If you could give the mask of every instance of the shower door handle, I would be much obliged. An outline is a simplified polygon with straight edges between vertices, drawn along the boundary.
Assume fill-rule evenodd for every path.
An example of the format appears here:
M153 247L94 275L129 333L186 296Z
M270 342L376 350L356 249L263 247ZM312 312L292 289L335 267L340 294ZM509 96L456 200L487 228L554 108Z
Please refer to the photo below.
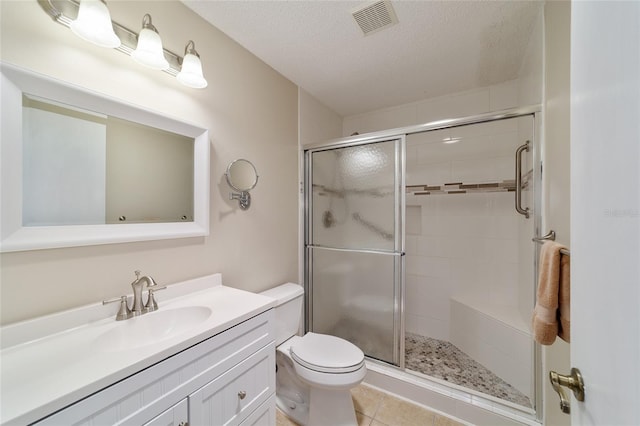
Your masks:
M517 212L523 215L527 218L529 218L529 208L522 208L522 203L522 153L529 150L530 141L527 140L524 144L517 148L515 156L516 191L515 198L515 208Z

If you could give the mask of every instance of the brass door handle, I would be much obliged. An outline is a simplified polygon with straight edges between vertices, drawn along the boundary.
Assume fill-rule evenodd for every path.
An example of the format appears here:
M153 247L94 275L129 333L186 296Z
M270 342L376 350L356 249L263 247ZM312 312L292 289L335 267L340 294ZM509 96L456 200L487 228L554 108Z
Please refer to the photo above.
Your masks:
M553 389L560 395L560 407L563 413L570 414L570 401L566 396L562 387L563 386L572 390L575 396L578 401L584 401L585 395L583 378L578 368L571 368L571 375L561 375L554 371L550 371L549 376Z

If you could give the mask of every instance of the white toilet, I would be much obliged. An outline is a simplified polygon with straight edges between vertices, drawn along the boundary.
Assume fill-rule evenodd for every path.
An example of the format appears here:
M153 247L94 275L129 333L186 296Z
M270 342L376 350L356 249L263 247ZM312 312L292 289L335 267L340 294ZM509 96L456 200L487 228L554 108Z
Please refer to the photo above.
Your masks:
M356 346L342 338L310 332L301 337L297 335L302 319L303 289L299 284L286 283L261 293L278 301L275 309L276 325L276 399L278 408L301 425L322 426L357 425L350 389L357 385L364 379L366 372L363 352Z

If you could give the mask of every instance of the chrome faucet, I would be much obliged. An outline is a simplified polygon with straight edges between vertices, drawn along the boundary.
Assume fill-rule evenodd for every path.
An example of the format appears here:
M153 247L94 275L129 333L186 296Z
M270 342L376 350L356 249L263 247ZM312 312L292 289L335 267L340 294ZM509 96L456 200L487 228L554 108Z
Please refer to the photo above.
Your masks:
M150 312L154 311L158 309L158 305L154 297L154 292L166 289L168 286L159 287L151 276L140 276L141 271L135 270L136 280L131 283L134 295L132 310L128 306L128 299L126 295L114 299L102 301L103 305L116 302L120 302L120 307L116 316L116 321L121 321ZM142 298L142 294L145 284L148 291L148 298L146 304L143 305Z
M130 284L132 285L133 291L134 296L132 309L131 309L133 316L137 316L141 315L147 311L143 304L142 299L142 294L144 287L145 282L147 289L151 290L158 286L152 277L148 276L140 276L141 271L137 270L135 272L136 276L136 280ZM150 290L150 295L152 293Z

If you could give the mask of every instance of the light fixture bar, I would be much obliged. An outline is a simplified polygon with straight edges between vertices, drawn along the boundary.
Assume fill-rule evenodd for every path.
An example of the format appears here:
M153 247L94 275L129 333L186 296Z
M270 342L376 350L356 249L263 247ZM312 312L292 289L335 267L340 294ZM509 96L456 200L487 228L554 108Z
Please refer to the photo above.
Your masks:
M71 23L77 17L80 4L73 0L37 0L39 4L50 17L56 22L69 28ZM123 26L112 20L113 27L116 34L121 39L121 46L115 49L130 56L132 51L136 50L138 33ZM182 64L183 57L163 48L164 55L169 63L169 68L163 71L175 77L180 72Z

